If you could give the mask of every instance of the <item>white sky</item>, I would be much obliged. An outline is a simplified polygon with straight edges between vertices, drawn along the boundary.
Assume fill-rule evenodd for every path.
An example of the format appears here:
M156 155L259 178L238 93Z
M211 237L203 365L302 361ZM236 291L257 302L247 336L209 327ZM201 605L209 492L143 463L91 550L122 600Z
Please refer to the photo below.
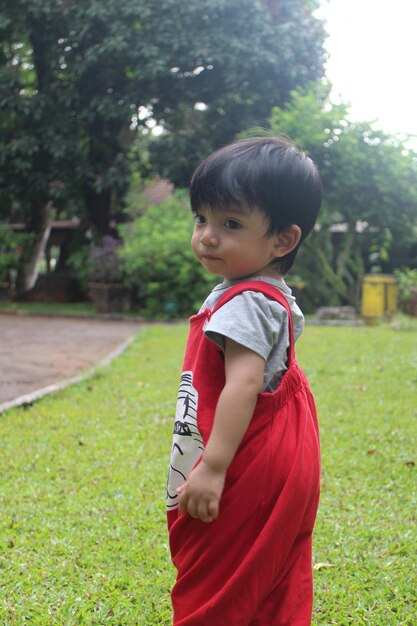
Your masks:
M350 118L359 121L377 121L374 126L392 134L408 133L417 135L417 0L321 0L321 7L318 14L326 19L326 31L330 34L325 45L330 56L327 65L327 76L332 83L334 96L339 95L345 103L350 104ZM413 139L413 146L417 145Z

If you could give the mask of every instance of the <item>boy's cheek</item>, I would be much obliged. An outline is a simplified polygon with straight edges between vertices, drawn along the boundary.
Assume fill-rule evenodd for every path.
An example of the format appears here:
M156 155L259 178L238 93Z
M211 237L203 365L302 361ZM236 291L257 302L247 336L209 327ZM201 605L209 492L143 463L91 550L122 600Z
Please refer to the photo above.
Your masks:
M198 243L197 236L194 234L193 233L191 240L191 247L195 255L196 256L198 257L197 251L198 249Z

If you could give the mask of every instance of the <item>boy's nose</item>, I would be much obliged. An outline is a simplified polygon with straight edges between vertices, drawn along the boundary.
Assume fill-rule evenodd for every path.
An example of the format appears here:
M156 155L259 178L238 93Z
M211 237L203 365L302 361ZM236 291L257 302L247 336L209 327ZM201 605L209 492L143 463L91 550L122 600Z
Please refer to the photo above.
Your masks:
M218 238L214 230L209 227L204 229L203 233L201 235L200 240L203 245L212 247L217 245L218 243Z

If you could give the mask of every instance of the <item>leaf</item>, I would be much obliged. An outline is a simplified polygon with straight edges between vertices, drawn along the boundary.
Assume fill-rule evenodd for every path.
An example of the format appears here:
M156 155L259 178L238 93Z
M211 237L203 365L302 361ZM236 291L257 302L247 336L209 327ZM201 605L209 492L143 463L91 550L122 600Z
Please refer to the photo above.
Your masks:
M313 569L318 571L319 570L323 568L331 568L336 566L332 564L324 562L319 562L313 566Z

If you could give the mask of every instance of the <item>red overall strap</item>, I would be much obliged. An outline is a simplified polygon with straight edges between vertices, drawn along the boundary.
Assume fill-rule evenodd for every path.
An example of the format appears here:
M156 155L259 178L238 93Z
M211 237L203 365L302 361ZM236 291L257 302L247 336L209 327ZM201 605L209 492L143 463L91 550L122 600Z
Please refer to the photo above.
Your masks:
M294 338L292 316L289 304L284 294L275 286L265 281L252 280L239 283L228 289L225 294L221 297L211 311L212 316L218 309L229 301L238 294L247 291L254 291L262 293L266 296L276 301L284 307L288 314L289 334L288 365L292 363L295 357L294 348Z

